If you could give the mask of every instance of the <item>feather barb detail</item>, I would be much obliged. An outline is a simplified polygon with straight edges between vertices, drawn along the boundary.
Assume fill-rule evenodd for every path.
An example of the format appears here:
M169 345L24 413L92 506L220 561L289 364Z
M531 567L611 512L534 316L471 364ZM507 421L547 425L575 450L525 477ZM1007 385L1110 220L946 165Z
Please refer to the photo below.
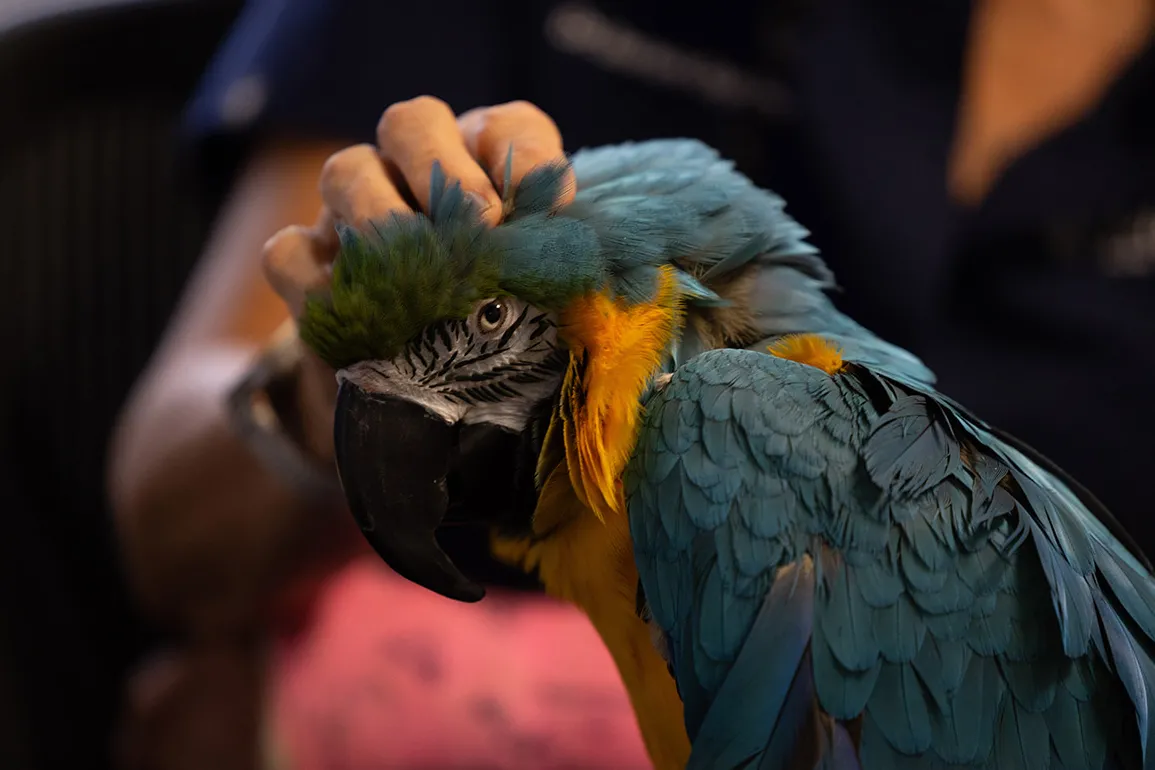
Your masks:
M778 357L790 360L819 369L831 375L841 372L845 367L841 349L830 341L816 334L792 334L783 337L767 348L770 353Z
M571 350L571 364L562 388L570 423L566 428L566 449L573 486L584 503L600 518L625 511L620 479L635 444L641 413L641 397L657 370L683 318L683 301L673 266L662 266L653 299L634 304L605 292L590 293L574 301L562 314L561 334Z

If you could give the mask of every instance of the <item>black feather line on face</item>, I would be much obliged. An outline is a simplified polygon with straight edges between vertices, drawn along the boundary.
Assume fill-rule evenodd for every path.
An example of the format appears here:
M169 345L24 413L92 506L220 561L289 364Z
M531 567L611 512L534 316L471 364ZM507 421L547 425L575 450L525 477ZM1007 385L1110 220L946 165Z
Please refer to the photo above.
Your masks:
M482 301L467 320L444 320L420 331L394 359L363 361L346 371L372 373L371 381L364 383L369 389L421 401L421 392L428 394L430 408L443 410L442 417L451 421L464 419L468 422L488 422L519 431L536 401L557 390L568 362L568 352L555 336L556 326L551 314L509 297L505 302L505 320L492 331L482 331L477 316L489 307L489 300ZM460 407L481 407L468 418Z

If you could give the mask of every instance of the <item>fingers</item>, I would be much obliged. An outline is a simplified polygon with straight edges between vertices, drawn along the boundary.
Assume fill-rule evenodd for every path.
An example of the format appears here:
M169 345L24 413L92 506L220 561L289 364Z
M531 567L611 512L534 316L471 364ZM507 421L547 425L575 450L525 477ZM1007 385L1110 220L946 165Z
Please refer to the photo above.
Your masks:
M533 104L522 101L471 110L456 120L449 105L436 98L424 96L395 104L386 110L378 124L377 135L382 157L402 174L420 205L426 209L430 198L429 181L434 161L439 161L447 178L459 181L466 192L476 195L483 209L483 217L491 226L499 221L501 214L500 188L503 183L509 149L513 148L511 181L515 186L532 169L542 164L565 161L561 135L552 119ZM568 203L575 193L571 171L560 202Z
M426 95L407 101L394 104L385 111L377 127L377 138L383 157L401 172L419 204L427 210L430 198L430 175L434 161L439 161L446 176L461 183L463 190L476 196L483 211L482 216L490 224L496 224L501 214L501 201L490 179L474 159L466 147L452 110L441 100Z
M299 318L303 310L307 293L312 289L324 285L328 273L324 266L326 256L319 248L314 235L308 227L291 226L278 232L266 242L263 255L263 266L266 278L275 291L285 302L294 318Z
M337 252L338 244L332 213L326 208L321 213L316 224L310 228L296 225L285 228L273 235L265 244L262 256L262 265L266 279L286 304L294 318L299 318L303 310L306 298L309 292L327 285L331 275L331 264Z
M512 145L513 151L511 183L516 186L527 173L539 165L566 161L561 134L553 120L539 108L527 101L515 101L496 106L479 108L464 113L458 121L465 145L499 187L503 184L508 153ZM560 203L564 205L572 200L575 189L572 170Z
M439 161L447 178L459 181L464 191L477 197L484 220L491 225L497 224L503 211L497 186L503 185L509 149L513 148L511 181L516 186L528 172L542 164L565 161L561 135L552 119L537 107L523 100L469 111L458 120L445 102L427 95L392 105L383 113L377 128L378 148L368 144L352 146L330 156L322 170L319 185L324 208L314 227L291 226L275 234L264 246L263 265L267 279L297 318L301 315L308 292L327 284L338 247L335 224L341 221L361 230L394 211L406 211L410 208L390 176L390 171L399 172L421 206L427 210L430 197L430 177L434 161ZM574 195L572 172L559 203L568 203Z
M341 150L330 157L322 169L319 183L322 200L336 218L358 229L365 229L371 220L380 220L392 211L408 211L409 207L388 177L376 147L368 144L361 144Z
M377 148L367 143L346 148L329 157L322 169L319 184L324 207L314 227L291 226L280 231L266 242L263 255L263 266L267 280L286 303L294 317L300 317L308 292L326 285L330 277L330 267L339 246L335 226L339 221L360 229L368 228L371 221L379 221L394 211L409 211L408 206L387 175Z

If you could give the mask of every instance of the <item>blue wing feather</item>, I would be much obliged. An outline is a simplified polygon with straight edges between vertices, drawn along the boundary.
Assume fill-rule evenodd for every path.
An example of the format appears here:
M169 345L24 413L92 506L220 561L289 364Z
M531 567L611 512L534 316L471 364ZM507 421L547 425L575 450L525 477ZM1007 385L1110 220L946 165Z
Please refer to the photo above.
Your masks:
M796 686L808 678L805 671L812 618L811 608L814 598L814 572L811 564L803 563L791 568L791 574L780 576L768 592L749 633L750 642L736 658L731 672L719 689L717 697L735 705L733 711L764 714L776 721L783 715L788 719L808 714L807 709L791 705L791 693L795 699L806 690ZM694 752L686 770L708 770L719 767L739 767L762 755L767 746L763 734L743 729L742 724L731 719L721 710L711 710L694 737ZM766 660L773 660L777 663L772 671L766 671Z
M672 667L685 703L687 728L694 741L693 767L788 767L819 749L810 766L828 768L1155 768L1148 746L1155 700L1155 584L1143 555L1130 552L1082 491L1074 491L1056 469L986 426L868 345L846 371L837 375L748 350L707 350L678 368L667 385L650 398L637 448L626 474L627 501L639 575L654 618L671 640ZM813 564L813 593L784 591L776 575L800 570Z

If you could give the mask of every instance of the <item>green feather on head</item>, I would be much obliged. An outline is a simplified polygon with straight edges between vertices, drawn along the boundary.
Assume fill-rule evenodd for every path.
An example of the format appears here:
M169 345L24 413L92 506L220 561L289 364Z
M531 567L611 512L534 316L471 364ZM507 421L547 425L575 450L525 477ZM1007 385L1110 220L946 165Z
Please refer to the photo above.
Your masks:
M467 316L477 301L499 293L498 280L500 254L479 224L458 223L459 237L446 241L424 216L395 216L389 222L375 225L372 233L362 234L347 226L339 227L341 244L328 291L308 298L300 324L300 338L336 369L362 360L391 358L398 354L406 342L434 319Z
M552 211L561 192L568 164L546 165L528 174L514 190L507 184L506 221L494 229L482 224L475 206L465 196L458 181L449 185L439 164L433 166L429 217L421 213L394 214L386 221L373 223L373 232L365 233L340 225L340 248L333 267L331 286L308 297L299 325L300 338L326 362L339 369L363 360L392 358L401 353L405 344L427 326L437 321L467 318L478 302L491 297L514 296L546 310L558 310L574 297L604 283L606 272L596 257L599 248L595 232L581 221L554 217Z

